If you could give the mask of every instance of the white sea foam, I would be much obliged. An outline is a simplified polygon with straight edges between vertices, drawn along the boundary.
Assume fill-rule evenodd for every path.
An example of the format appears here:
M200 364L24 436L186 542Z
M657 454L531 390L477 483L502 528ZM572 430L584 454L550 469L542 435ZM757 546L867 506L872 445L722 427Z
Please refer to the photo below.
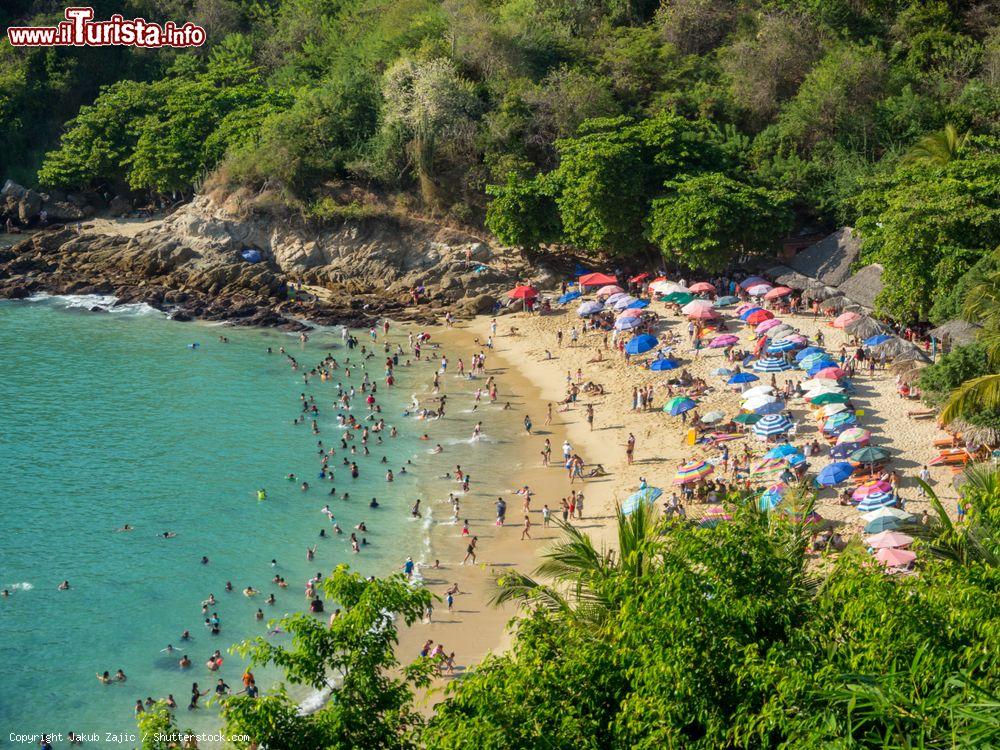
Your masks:
M33 589L33 584L26 582L17 582L5 587L8 589L14 591L18 590L29 591Z
M54 295L46 293L38 293L26 299L30 302L48 302L69 309L82 309L89 310L96 307L109 313L132 315L165 315L162 312L145 303L131 303L115 306L116 298L111 295L88 294L82 295Z

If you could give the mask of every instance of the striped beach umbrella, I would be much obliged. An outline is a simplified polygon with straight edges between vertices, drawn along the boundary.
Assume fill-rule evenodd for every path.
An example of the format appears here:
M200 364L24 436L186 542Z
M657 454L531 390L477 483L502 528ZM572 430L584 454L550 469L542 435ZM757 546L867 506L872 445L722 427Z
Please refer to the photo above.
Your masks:
M760 496L758 503L761 510L770 510L776 507L782 500L788 489L786 484L779 482L767 488Z
M867 482L856 488L852 494L853 500L861 500L872 494L881 493L891 493L892 489L891 485L887 482L883 480L874 480L876 481Z
M697 405L695 401L689 398L681 396L677 396L667 401L662 410L668 413L672 416L677 416L691 410Z
M714 467L702 459L701 461L692 461L681 466L675 474L673 480L673 484L682 485L699 481L710 475L714 471Z
M829 356L822 352L818 352L798 360L798 366L800 370L807 371L810 369L816 364L825 360Z
M733 346L739 343L739 339L737 336L730 334L722 334L712 339L708 344L709 348L724 348L729 346Z
M827 354L823 348L816 346L808 346L798 352L794 358L797 363L800 362L805 358L814 354Z
M857 507L858 511L866 512L894 504L895 500L892 494L884 492L876 492L870 494L860 501Z
M754 371L766 373L787 371L793 368L780 357L778 358L763 358L756 361L753 366Z
M771 479L781 474L788 466L787 461L783 458L775 458L771 459L765 459L760 461L751 467L750 472L750 477L756 480Z
M634 512L644 505L651 505L664 493L660 488L652 487L646 487L630 496L622 503L621 510L623 514L628 515Z
M781 414L770 414L765 416L753 426L753 432L760 437L767 437L786 433L792 428L793 422L785 416Z
M780 353L793 350L800 345L797 341L790 337L772 343L766 347L766 352L771 354ZM793 369L791 365L786 365L785 369Z
M846 425L851 425L856 424L857 418L853 412L841 412L828 417L824 423L822 430L825 432L831 432Z
M871 432L858 427L853 427L846 430L839 435L837 439L838 444L848 443L867 444L871 437Z

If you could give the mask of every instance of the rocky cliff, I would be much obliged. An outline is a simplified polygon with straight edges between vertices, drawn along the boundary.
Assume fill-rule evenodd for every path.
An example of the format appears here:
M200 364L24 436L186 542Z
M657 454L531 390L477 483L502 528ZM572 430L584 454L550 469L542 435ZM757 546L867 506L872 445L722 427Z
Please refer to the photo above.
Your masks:
M318 227L294 216L254 210L240 193L220 198L200 197L132 236L112 221L41 230L0 253L0 297L24 297L36 292L113 294L122 302L142 301L170 312L178 319L228 320L236 324L299 327L303 318L316 322L364 325L377 315L388 314L398 318L430 319L448 309L464 314L488 311L516 281L528 279L545 286L551 283L554 277L543 269L532 269L516 252L491 245L471 235L428 222L392 217L346 220ZM305 285L306 294L287 294L288 284Z

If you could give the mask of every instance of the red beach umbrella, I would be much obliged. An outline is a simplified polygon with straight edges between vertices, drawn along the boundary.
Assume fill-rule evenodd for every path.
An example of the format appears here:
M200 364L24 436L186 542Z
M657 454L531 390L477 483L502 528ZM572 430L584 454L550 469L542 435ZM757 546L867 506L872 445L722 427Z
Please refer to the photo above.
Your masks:
M689 287L689 291L696 293L715 293L716 289L713 285L707 282L697 282Z
M774 314L767 310L759 310L747 316L746 322L752 325L756 325L770 319L775 318Z
M579 282L581 286L601 286L609 284L617 284L617 279L616 277L601 273L591 273L579 277Z
M538 291L532 287L527 285L520 285L508 292L508 297L514 299L532 299L538 297Z
M642 273L637 275L630 278L629 281L632 283L639 283L649 278L649 273Z
M764 296L764 300L770 300L785 296L792 292L791 288L783 286L779 286L766 293Z

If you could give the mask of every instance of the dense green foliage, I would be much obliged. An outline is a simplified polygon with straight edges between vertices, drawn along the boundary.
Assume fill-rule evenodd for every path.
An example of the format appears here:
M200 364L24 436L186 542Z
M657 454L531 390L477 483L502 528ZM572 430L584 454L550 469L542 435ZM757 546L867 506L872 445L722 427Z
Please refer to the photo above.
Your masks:
M209 0L99 0L95 12L201 22L209 30L208 48L190 52L126 49L14 49L0 42L0 172L30 182L36 170L45 186L187 193L212 169L232 184L276 187L317 216L338 213L309 207L330 196L329 183L347 180L422 210L489 226L502 241L525 245L562 241L591 252L648 253L657 249L681 264L714 270L736 255L770 250L790 229L826 229L847 221L861 229L866 259L885 264L888 289L878 302L883 312L942 320L958 308L951 290L970 285L975 266L999 241L996 138L1000 136L1000 12L995 3L950 3L939 0ZM55 6L41 0L16 0L0 9L0 21L52 21Z
M957 347L942 356L933 364L921 371L918 383L925 401L931 405L939 405L950 396L952 391L965 381L990 373L990 368L985 356L985 348L979 343Z

